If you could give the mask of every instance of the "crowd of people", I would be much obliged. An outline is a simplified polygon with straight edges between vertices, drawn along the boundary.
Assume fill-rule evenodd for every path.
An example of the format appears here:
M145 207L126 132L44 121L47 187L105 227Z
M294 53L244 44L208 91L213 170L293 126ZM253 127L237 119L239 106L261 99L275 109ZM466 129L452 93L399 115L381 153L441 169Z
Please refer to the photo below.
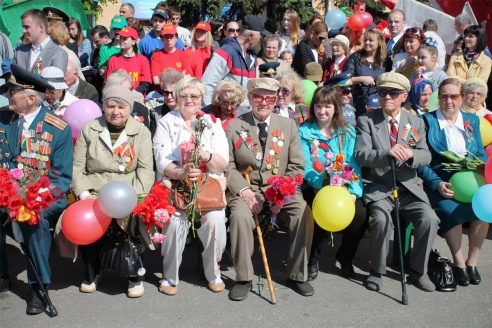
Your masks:
M488 224L477 219L470 205L455 200L441 151L450 150L459 155L487 160L480 136L479 116L491 114L486 105L492 62L484 26L474 25L466 13L456 17L457 44L451 57L444 53L436 22L428 19L423 25L405 28L405 13L396 9L388 13L389 39L375 25L359 31L343 29L333 34L320 16L313 16L304 32L297 12L287 9L275 34L268 32L259 16L247 15L240 20L199 22L191 31L179 26L181 10L162 1L152 10L152 29L146 34L134 17L134 7L125 3L108 28L98 24L84 37L80 22L56 8L30 9L21 16L23 37L14 48L1 36L3 109L0 113L0 162L3 169L21 168L27 175L44 173L63 194L72 193L77 200L96 199L103 185L114 180L129 182L139 194L149 193L155 182L163 180L196 182L204 172L226 182L227 209L200 212L196 232L203 247L203 271L210 290L217 293L225 289L219 265L229 237L236 276L228 297L237 302L245 299L251 289L255 270L253 264L255 216L269 209L289 232L287 286L305 297L315 294L311 282L318 276L323 242L329 234L314 221L311 208L317 192L327 185L341 185L323 175L332 160L341 158L356 177L346 185L355 205L354 219L342 232L342 242L336 254L342 276L351 279L356 276L352 261L367 229L370 234L370 271L363 285L369 290L381 291L393 225L394 198L391 164L395 164L401 217L414 223L414 239L410 269L410 282L427 293L437 289L427 274L428 257L439 229L450 249L459 286L481 283L478 269L480 250L488 231ZM176 295L179 283L179 269L191 224L184 210L178 209L161 231L166 237L160 246L163 262L159 291L167 295ZM62 217L67 204L66 196L43 212L38 225L19 224L44 287L51 283L49 252L51 245L50 226ZM99 259L106 236L79 248L85 269L79 291L93 293L104 278ZM102 116L84 125L75 141L71 137L71 127L63 119L67 107L82 98L100 104ZM282 205L267 202L265 195L271 176L304 177L302 187ZM114 219L110 225L139 235L142 248L155 249L154 242L142 223L129 217ZM11 289L5 246L7 214L3 212L0 227L0 293ZM31 268L27 271L32 290L27 302L27 314L43 313L46 307ZM213 124L203 133L198 154L199 168L189 161L197 137L194 123L202 109ZM128 298L144 296L144 275L128 277ZM464 255L461 248L463 224L468 222L469 254ZM30 142L47 147L39 160L32 161ZM314 81L317 88L307 102L302 80ZM437 90L438 109L429 111L430 96ZM132 156L121 155L130 148Z

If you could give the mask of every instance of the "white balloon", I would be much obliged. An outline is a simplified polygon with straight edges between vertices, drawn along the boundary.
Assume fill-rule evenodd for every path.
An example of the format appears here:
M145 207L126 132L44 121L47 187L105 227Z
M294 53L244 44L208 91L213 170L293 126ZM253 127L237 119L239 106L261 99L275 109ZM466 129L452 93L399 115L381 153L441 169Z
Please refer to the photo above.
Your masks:
M134 188L129 183L121 181L112 181L103 186L99 193L98 200L101 209L106 215L117 219L124 218L130 215L137 204L137 194Z

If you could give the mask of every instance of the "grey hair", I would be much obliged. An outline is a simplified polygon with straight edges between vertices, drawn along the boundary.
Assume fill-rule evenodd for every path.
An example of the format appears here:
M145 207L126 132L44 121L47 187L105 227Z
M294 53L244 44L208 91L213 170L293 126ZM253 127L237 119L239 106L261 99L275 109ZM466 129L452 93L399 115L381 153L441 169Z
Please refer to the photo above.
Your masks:
M477 83L473 83L469 84L463 84L463 94L465 94L470 91L472 91L478 88L481 88L484 95L484 101L487 97L487 90L481 85Z
M256 34L260 34L261 36L261 32L257 31L249 30L250 29L241 28L241 30L240 35L243 36L247 36L251 33Z
M163 83L169 83L174 84L176 83L184 77L184 75L176 70L172 68L165 68L159 75L159 80Z
M44 100L45 98L45 94L41 92L30 89L24 89L24 93L26 96L35 95L36 97L36 98L35 102L36 106L40 106Z
M79 72L79 71L81 68L80 61L72 59L68 59L67 65L68 64L72 65L71 66L72 71L75 73Z
M264 37L263 40L262 45L265 49L267 42L273 41L277 41L278 43L278 47L280 50L282 43L281 38L276 34L272 34L272 35Z
M455 23L459 24L470 25L472 24L472 19L470 15L466 13L463 13L455 17Z
M108 76L103 92L109 87L115 85L122 85L124 81L126 81L133 85L133 81L131 77L125 70L121 69L118 69L114 71Z

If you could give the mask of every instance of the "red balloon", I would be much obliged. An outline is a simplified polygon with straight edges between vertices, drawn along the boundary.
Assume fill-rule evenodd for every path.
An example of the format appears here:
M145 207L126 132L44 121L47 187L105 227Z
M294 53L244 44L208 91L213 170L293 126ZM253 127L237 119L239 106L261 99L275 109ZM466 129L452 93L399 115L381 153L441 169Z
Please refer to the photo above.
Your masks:
M358 16L359 14L364 22L364 24L363 28L367 28L371 26L373 23L373 19L372 15L368 12L360 12L359 11Z
M486 182L491 185L492 181L492 157L489 156L485 166L484 174ZM486 147L489 148L490 148L490 146Z
M362 17L361 17L359 13L355 14L354 14L349 17L347 23L349 28L354 31L362 30L364 27L364 21Z
M492 146L490 145L488 146L486 146L485 149L485 154L486 154L488 158L492 157Z
M97 199L84 199L76 202L69 206L63 215L62 222L62 231L68 240L78 245L87 245L93 243L102 237L107 230L110 224L112 219L104 213L100 208Z

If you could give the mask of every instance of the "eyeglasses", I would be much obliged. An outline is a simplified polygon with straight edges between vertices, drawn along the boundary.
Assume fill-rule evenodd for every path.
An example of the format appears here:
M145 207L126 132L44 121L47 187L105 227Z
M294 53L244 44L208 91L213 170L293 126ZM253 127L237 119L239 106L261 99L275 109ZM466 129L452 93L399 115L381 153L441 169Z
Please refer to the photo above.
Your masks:
M438 96L439 100L446 101L448 99L454 100L458 100L461 96L461 94L443 94Z
M196 101L198 100L203 96L199 95L195 95L191 94L193 95L178 95L178 100L181 101L188 101L186 100L191 99L192 101Z
M326 37L320 36L317 34L316 33L317 38L321 41L325 40L326 39L328 38Z
M56 91L54 90L49 90L51 91L46 91L45 94L48 95L55 95Z
M278 93L282 93L282 95L287 96L289 96L290 95L292 91L286 88L282 88L278 90Z
M173 91L162 90L161 88L162 95L167 98L168 97L173 95Z
M404 90L394 89L379 89L378 91L378 95L384 98L388 95L390 95L391 98L396 98L401 94L405 93L405 91Z
M253 94L252 93L253 100L258 104L263 102L264 100L267 104L271 105L276 103L277 97L272 95L264 96Z
M422 37L419 30L415 28L409 28L405 30L405 33L409 34L413 34L418 36L421 37Z
M483 97L484 95L484 93L480 92L474 92L470 91L466 93L467 96L471 96L474 97L472 96Z
M233 101L229 102L226 102L220 101L220 106L224 108L228 108L230 106L232 108L236 108L238 106L238 102Z
M348 95L352 93L352 88L344 88L340 90L340 93L344 95Z
M240 29L238 28L239 29L229 28L227 30L228 33L240 33Z

